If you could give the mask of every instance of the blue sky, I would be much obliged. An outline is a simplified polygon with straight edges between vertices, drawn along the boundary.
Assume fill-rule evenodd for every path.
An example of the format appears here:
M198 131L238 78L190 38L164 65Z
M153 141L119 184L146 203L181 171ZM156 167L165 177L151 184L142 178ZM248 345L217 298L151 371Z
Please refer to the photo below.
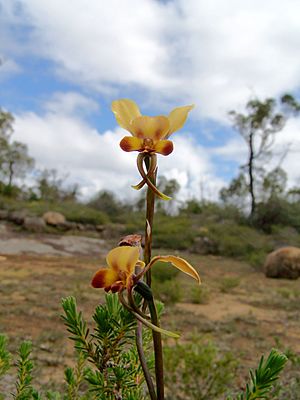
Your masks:
M300 2L263 1L213 0L207 4L196 0L176 0L165 2L153 0L88 0L50 0L0 0L0 85L0 106L15 114L15 138L26 143L39 168L54 168L68 173L68 183L80 183L83 197L88 197L100 189L111 188L123 198L135 195L129 185L139 179L135 167L135 155L123 153L117 144L125 133L117 125L110 109L111 100L127 97L136 100L145 115L168 114L173 107L195 103L195 107L182 131L174 134L175 151L168 158L160 157L160 173L169 178L177 178L181 186L181 198L200 196L200 185L208 198L217 198L218 190L237 174L238 166L246 159L246 148L238 134L231 129L227 114L230 109L241 109L251 96L270 96L277 97L286 92L299 93L300 79L299 41L300 29L298 18L300 14ZM291 142L293 151L285 159L283 167L288 171L291 186L299 183L296 165L300 147L298 119L293 119L277 137L277 149Z

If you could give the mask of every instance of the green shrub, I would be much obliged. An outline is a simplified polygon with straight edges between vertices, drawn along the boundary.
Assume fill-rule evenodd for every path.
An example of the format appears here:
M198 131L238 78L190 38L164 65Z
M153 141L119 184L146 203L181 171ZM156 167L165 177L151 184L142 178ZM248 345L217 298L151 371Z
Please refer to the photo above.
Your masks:
M154 237L153 239L154 247L161 248L167 248L180 250L183 249L188 249L192 246L196 231L192 228L192 224L188 218L181 216L176 216L172 217L161 214L156 216L155 226L153 232Z
M223 256L247 258L250 254L264 250L266 253L273 249L268 237L265 235L250 227L227 222L223 224L214 224L209 226L208 232L206 235L217 244L217 252Z
M226 293L230 292L233 289L239 286L240 282L240 279L237 277L225 277L220 280L220 288L221 292Z
M190 301L194 304L206 304L209 302L210 292L207 286L206 286L202 284L201 286L193 286L190 293Z
M173 279L179 274L179 270L175 268L170 263L160 262L160 261L155 263L152 269L152 275L155 280L159 282L163 282L168 281Z
M224 399L224 393L228 392L229 386L233 380L236 366L236 362L232 353L228 352L222 354L213 342L198 337L192 339L192 342L187 344L165 347L166 383L167 391L166 400L211 400Z
M180 284L176 280L172 279L173 280L157 281L155 278L153 281L153 291L155 298L167 304L174 304L180 301L182 297L182 292Z

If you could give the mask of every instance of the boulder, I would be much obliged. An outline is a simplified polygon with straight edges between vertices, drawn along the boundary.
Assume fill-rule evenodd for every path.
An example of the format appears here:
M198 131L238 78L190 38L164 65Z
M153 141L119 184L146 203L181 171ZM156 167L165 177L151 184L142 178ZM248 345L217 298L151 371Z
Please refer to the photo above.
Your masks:
M47 211L42 217L46 224L53 226L57 226L64 225L66 221L66 219L64 215L58 212L51 211Z
M34 232L41 232L45 231L46 227L46 224L43 218L37 217L25 217L23 224L24 228L29 231Z
M297 279L300 275L300 248L290 246L288 247L284 247L274 251L267 256L264 266L264 272L267 277L276 278Z
M25 219L27 215L27 211L25 210L20 210L18 211L14 211L9 213L8 216L8 220L18 225L23 225Z

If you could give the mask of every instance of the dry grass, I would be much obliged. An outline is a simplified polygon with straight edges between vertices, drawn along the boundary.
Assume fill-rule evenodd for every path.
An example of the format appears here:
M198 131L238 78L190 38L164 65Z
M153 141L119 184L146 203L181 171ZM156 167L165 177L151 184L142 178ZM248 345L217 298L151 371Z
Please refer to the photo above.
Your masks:
M282 350L291 349L295 355L300 353L300 340L299 281L271 280L264 277L262 273L255 271L247 264L219 257L203 256L181 253L199 270L209 296L200 304L192 304L191 295L194 281L180 273L175 279L182 288L183 297L180 303L168 305L162 323L163 327L182 332L182 343L188 341L193 333L206 335L216 341L220 348L233 353L245 367L240 368L235 384L241 387L248 372L246 368L255 366L261 354L268 351L276 345ZM10 339L10 350L14 352L22 339L31 339L34 344L34 357L39 373L39 385L50 388L53 382L62 384L64 367L72 362L73 351L60 317L61 309L60 304L61 298L70 295L76 296L79 307L89 322L94 308L103 298L103 293L90 287L91 277L104 260L99 258L80 257L72 258L21 255L8 257L0 263L0 331L8 335ZM10 388L11 382L8 377L1 386L6 385ZM293 375L293 366L288 373Z

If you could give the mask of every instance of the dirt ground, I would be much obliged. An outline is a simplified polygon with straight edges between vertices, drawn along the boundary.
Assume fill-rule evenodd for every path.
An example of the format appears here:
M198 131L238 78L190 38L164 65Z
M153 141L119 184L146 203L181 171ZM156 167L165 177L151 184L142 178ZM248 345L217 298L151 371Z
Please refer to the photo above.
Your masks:
M10 351L16 352L20 342L25 339L32 340L34 347L33 355L36 366L39 370L39 383L44 389L63 382L63 371L66 366L71 364L73 359L73 350L60 316L61 312L61 298L71 295L76 297L78 306L83 312L86 320L90 321L93 310L97 304L103 300L103 293L90 287L91 278L96 270L104 263L105 255L112 245L99 239L74 236L44 236L17 234L2 229L0 233L0 332L8 335ZM300 356L300 281L295 281L266 279L261 272L253 270L248 264L234 260L211 256L199 256L192 254L179 254L189 260L200 273L203 283L199 298L193 288L195 283L181 273L177 278L183 293L181 301L167 306L162 321L162 327L180 332L182 341L189 340L192 334L207 335L213 339L222 350L230 350L242 360L244 367L255 366L261 354L269 352L272 346L284 351L289 350ZM0 385L0 392L12 387L13 377L8 375ZM242 387L247 372L241 368L239 382Z

